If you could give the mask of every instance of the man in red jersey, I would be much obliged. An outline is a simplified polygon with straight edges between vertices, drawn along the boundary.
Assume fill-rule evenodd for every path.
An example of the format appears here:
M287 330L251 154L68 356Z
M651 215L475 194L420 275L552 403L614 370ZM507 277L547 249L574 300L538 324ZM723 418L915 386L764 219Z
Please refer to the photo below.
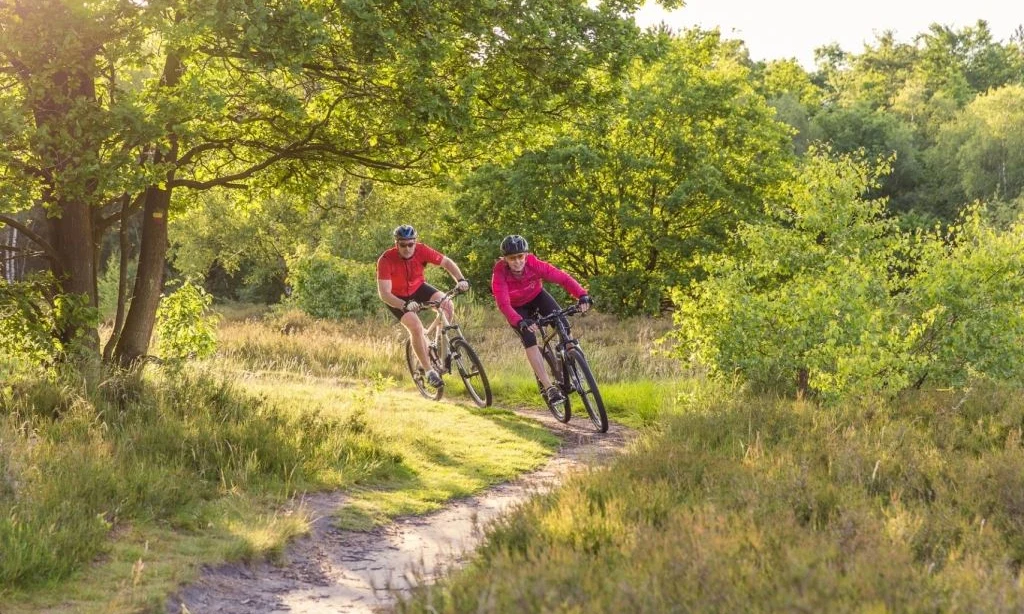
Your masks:
M555 300L543 287L543 281L556 283L577 300L581 312L587 312L592 302L585 289L569 274L529 253L529 247L526 239L519 235L508 235L502 241L500 247L501 257L493 267L491 285L497 306L520 337L530 364L536 376L544 389L544 396L552 404L564 402L564 396L558 387L554 385L547 373L536 335L540 330L530 317L548 315L559 310L559 306Z
M428 263L444 268L456 282L457 289L461 292L467 291L469 287L458 266L450 259L423 243L418 243L416 230L411 225L401 225L393 230L395 246L385 251L377 260L377 277L378 293L381 299L409 333L412 347L425 372L427 382L436 389L443 385L440 375L431 368L428 357L428 342L425 336L423 324L417 314L421 303L439 300L444 294L424 281L424 269ZM453 307L449 300L440 306L451 318Z

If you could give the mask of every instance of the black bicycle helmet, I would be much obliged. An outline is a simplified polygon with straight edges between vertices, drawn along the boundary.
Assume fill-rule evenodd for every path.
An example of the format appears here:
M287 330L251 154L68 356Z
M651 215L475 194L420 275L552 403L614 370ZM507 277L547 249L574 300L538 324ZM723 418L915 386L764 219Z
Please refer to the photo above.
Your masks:
M509 235L504 238L500 245L501 256L505 256L515 254L523 253L527 252L529 248L527 240L523 237L519 235Z
M409 225L400 225L394 229L393 234L395 240L411 240L417 238L417 234L413 226Z

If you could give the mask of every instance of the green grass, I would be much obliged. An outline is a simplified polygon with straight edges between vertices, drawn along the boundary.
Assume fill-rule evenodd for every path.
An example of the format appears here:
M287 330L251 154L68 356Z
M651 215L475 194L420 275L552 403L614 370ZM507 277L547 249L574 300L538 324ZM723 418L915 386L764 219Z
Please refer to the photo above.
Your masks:
M654 340L669 327L665 320L616 321L599 315L574 321L613 420L645 429L642 438L614 466L574 477L565 487L536 499L500 523L468 568L401 606L410 612L595 611L1021 611L1024 607L1024 405L1020 391L979 385L965 397L936 392L830 408L747 393L685 376L674 363L655 352ZM336 520L344 527L366 528L403 514L425 512L542 464L558 444L546 429L500 408L541 405L518 339L490 309L463 307L465 330L490 374L499 409L479 410L470 404L454 380L442 404L420 398L404 370L402 330L384 317L331 325L291 312L264 316L236 305L222 325L219 357L179 373L148 370L142 379L92 369L11 380L0 392L0 612L161 612L167 594L197 574L197 563L277 557L309 519L285 503L298 492L342 490L351 503Z
M97 569L122 567L129 555L133 566L137 560L123 534L167 535L167 530L196 535L196 540L211 542L202 559L212 560L271 552L302 527L273 517L274 506L299 490L337 487L354 483L388 454L344 422L313 412L289 416L266 402L245 394L229 381L185 372L166 378L154 371L145 381L124 381L123 376L110 377L96 385L69 380L7 392L0 429L0 454L4 488L0 493L0 610L17 611L20 603L53 607L68 601L71 611L104 611L120 598L120 583L106 582L101 589L91 580ZM137 578L132 583L133 605L158 603L170 584L165 577L147 585ZM159 540L147 540L163 565L169 555ZM98 593L106 596L97 603L89 596Z
M453 497L467 495L544 463L558 441L540 425L500 410L477 411L463 404L430 402L409 390L398 390L386 383L343 387L305 376L305 381L251 378L238 382L185 373L168 380L156 376L137 384L135 401L121 406L67 387L60 395L29 398L14 393L0 431L0 475L5 476L0 497L0 578L0 611L100 612L158 608L171 590L196 573L196 563L276 556L290 538L305 530L306 516L279 512L286 498L303 491L347 489L352 503L343 519L349 527L384 522L395 515L431 511Z
M404 612L446 612L887 611L960 611L1019 612L1024 606L1024 449L1021 444L1024 404L1019 390L978 388L964 401L948 393L918 394L894 403L864 402L826 411L812 403L746 395L707 386L681 396L677 413L666 417L611 468L579 476L557 492L534 501L499 524L476 559L441 585L427 588L399 609Z
M451 498L469 495L495 483L505 481L543 464L557 446L557 439L539 424L503 410L478 410L464 402L460 405L440 404L424 399L410 390L380 389L369 394L367 390L330 388L314 381L282 384L278 379L247 382L246 388L276 402L284 411L298 413L312 409L334 414L348 423L356 421L366 430L377 433L376 443L389 460L376 468L372 480L361 481L353 491L339 523L347 528L366 529L399 515L427 513L438 509Z
M416 393L405 370L402 330L390 320L377 318L335 324L315 321L296 312L268 313L234 305L220 327L221 350L215 359L177 372L148 367L143 377L107 373L95 366L9 382L0 398L0 612L106 612L159 611L168 593L196 575L198 563L278 556L291 538L304 531L308 520L303 512L284 512L288 499L305 491L338 490L345 492L350 503L336 521L344 527L366 528L403 514L424 513L541 465L556 449L557 441L543 426L502 409L479 410L470 404L454 380L443 403L427 401ZM531 391L519 400L497 396L499 405L541 407L526 375L526 363L514 334L480 306L464 308L466 334L482 353L498 392L516 386Z

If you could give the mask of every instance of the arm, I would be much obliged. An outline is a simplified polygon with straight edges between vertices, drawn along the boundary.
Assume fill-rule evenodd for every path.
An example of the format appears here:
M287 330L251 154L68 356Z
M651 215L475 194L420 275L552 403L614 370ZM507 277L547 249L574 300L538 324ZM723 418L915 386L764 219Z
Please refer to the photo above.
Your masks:
M394 295L392 291L393 283L389 270L385 254L380 257L377 262L376 273L377 279L378 295L384 303L390 306L403 309L405 305L403 300Z
M382 301L388 305L400 309L404 309L405 305L404 301L396 296L392 292L392 281L388 279L382 279L378 278L377 280L378 294Z
M511 305L507 283L497 270L492 273L492 279L491 284L496 303L499 309L506 318L510 325L516 326L522 318Z
M569 274L546 262L538 259L536 264L543 280L558 284L570 294L574 299L578 299L583 296L588 294L585 288Z
M452 260L446 256L440 261L440 266L448 272L456 283L463 281L466 281L458 265Z

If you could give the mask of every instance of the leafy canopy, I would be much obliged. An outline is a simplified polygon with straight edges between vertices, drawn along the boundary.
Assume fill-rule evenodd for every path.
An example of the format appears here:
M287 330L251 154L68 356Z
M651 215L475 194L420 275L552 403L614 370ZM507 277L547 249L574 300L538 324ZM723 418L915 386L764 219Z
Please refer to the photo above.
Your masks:
M674 293L680 306L676 321L681 356L726 377L735 375L759 387L814 392L829 400L869 392L894 393L911 386L965 386L976 376L1014 383L1024 382L1024 222L1000 232L986 221L979 206L969 209L960 222L948 229L905 235L885 212L884 200L865 200L863 196L889 168L884 162L870 165L852 156L814 149L776 202L766 206L766 220L740 224L735 234L736 252L706 259L708 278Z
M664 54L650 62L637 61L631 68L618 96L606 104L595 105L553 129L548 142L529 149L507 164L484 165L466 179L455 205L459 218L451 220L449 231L471 274L481 282L486 281L502 235L522 233L539 255L586 281L605 309L619 313L658 312L668 287L694 277L694 256L720 248L727 229L753 213L768 187L777 181L787 167L786 127L775 120L765 100L755 92L740 50L735 44L723 43L716 32L695 31L665 42Z

